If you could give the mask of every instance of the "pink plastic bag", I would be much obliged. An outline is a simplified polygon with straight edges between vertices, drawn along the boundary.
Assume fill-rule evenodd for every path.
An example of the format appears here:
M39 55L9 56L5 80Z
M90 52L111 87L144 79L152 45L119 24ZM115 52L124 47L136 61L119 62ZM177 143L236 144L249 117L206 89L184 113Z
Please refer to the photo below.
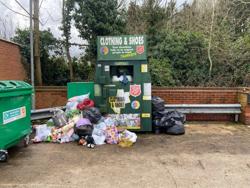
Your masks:
M111 126L113 127L107 127L107 129L105 131L106 138L106 142L109 144L118 144L119 138L119 136L118 131L116 126Z

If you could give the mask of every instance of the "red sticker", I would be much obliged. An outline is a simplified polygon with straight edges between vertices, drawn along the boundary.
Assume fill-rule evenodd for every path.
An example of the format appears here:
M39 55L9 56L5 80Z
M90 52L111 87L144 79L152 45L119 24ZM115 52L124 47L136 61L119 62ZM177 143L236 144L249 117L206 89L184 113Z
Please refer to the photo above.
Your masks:
M139 54L143 54L144 52L144 46L137 46L136 48L136 52Z
M137 84L133 85L130 85L130 95L134 97L137 97L141 95L141 85L135 85Z

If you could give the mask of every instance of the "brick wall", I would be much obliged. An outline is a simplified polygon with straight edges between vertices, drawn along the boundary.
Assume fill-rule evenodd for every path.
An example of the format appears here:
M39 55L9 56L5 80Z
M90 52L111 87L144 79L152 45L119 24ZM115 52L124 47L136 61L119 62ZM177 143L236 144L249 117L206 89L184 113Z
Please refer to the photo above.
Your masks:
M36 87L35 91L36 95L36 107L37 109L54 107L59 106L65 106L65 105L67 101L67 91L66 87L56 87L52 86L54 87Z
M236 88L153 88L153 95L158 96L164 99L166 103L171 104L234 104L238 103L238 89ZM224 114L188 114L187 119L191 121L196 120L200 120L200 121L204 120L211 121L233 121L234 119L234 115Z
M231 104L238 103L238 88L153 88L153 95L159 96L163 98L168 104ZM66 87L36 87L36 108L42 108L58 106L62 106L66 104L67 98L67 91ZM234 115L208 114L189 114L187 116L188 120L200 120L221 121L234 121Z
M158 96L162 98L169 104L234 104L238 103L238 99L237 94L238 89L236 88L153 88L153 95Z
M23 80L27 79L25 70L21 62L21 57L20 50L18 45L14 43L0 39L0 80Z

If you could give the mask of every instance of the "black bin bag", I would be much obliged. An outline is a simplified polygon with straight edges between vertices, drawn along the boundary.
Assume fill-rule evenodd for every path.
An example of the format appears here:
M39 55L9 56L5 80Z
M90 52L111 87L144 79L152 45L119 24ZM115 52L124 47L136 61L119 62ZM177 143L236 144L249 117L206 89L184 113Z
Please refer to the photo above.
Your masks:
M92 107L91 108L85 109L82 113L83 117L89 119L91 123L95 124L100 120L102 116L98 108Z
M76 135L77 134L79 137L92 136L93 128L93 126L91 125L83 125L85 126L75 127L74 131Z
M166 129L166 133L172 135L181 135L185 134L185 130L184 125L182 122L178 121L174 123L176 124L175 125L170 127Z
M165 101L159 97L155 96L153 96L152 99L152 107L153 111L155 111L160 112L165 110Z

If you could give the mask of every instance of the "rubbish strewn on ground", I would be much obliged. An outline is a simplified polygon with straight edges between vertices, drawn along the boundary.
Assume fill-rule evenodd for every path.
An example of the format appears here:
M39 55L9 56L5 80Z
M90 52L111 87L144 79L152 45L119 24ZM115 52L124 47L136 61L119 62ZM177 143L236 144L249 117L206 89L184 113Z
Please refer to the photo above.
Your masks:
M54 109L54 114L52 118L48 120L46 124L38 125L34 125L34 129L36 130L36 134L33 140L34 143L46 142L57 143L65 143L70 142L77 141L79 145L87 146L89 148L93 148L97 145L110 144L117 144L122 147L130 147L136 142L137 136L136 134L125 129L121 130L117 130L117 120L108 116L102 116L98 108L94 107L94 101L89 98L89 94L70 98L67 103L65 112L59 109Z
M46 142L59 143L64 143L76 141L80 145L86 146L89 148L93 148L97 145L110 144L117 144L121 147L131 147L136 142L137 138L136 134L125 129L118 129L119 119L106 115L103 116L100 112L98 108L96 108L93 100L89 99L89 94L78 96L69 99L67 103L65 112L59 109L54 109L54 116L45 124L39 125L35 125L36 135L33 140L34 143ZM185 133L184 122L185 124L186 119L185 115L176 111L165 111L165 101L159 97L153 97L152 101L153 115L153 123L155 132L158 133L163 130L165 133L173 135L180 135Z
M174 135L180 135L185 134L185 129L184 124L186 120L186 116L183 114L177 111L167 111L165 108L165 104L164 100L159 97L154 96L153 98L152 96L152 107L153 119L153 123L154 129L156 133L160 133L162 131L166 132L167 134Z

